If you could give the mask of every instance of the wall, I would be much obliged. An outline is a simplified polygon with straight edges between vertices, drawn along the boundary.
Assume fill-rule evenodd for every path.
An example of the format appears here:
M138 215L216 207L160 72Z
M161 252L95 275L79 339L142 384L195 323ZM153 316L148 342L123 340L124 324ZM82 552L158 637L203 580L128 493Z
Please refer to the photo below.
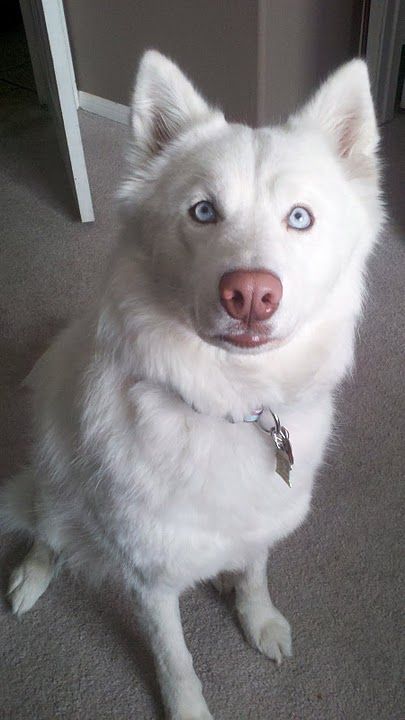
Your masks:
M223 107L229 118L254 124L278 121L299 105L329 71L357 53L362 5L361 0L64 0L65 9L79 89L122 104L128 103L135 67L144 48L155 47L176 60L209 99Z
M309 97L321 80L332 70L358 53L360 33L362 4L360 0L284 0L261 0L261 32L262 36L261 69L259 80L259 123L276 122L284 119Z
M257 7L255 0L65 0L64 4L79 89L124 104L128 103L135 67L144 49L153 47L168 55L180 65L209 99L224 108L230 118L255 123L257 100L257 57L256 53Z

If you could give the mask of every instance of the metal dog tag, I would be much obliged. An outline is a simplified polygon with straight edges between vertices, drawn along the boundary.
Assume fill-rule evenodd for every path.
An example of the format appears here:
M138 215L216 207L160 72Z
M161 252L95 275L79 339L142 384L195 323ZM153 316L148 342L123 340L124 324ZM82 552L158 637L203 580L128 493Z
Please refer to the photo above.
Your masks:
M275 426L269 430L268 430L262 426L259 418L258 426L261 430L272 437L276 450L276 472L286 483L291 488L290 473L293 467L294 461L291 444L289 438L289 433L287 429L281 425L280 421L277 415L270 410L273 416L275 422Z
M276 448L276 471L289 487L291 487L290 476L294 461L293 457L291 444L289 440L289 432L280 422L278 416L272 413L275 423L275 427L272 428L271 432L272 438Z

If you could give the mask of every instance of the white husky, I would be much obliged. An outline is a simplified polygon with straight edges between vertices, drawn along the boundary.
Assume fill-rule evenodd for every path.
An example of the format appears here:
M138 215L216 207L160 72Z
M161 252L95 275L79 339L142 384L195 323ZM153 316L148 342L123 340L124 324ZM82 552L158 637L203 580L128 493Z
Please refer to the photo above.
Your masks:
M87 572L96 580L118 572L132 592L153 651L168 717L177 720L211 719L183 637L179 611L179 594L195 583L226 571L235 591L238 615L249 643L278 663L292 652L289 623L270 602L266 568L268 549L302 523L309 509L313 482L331 428L334 389L352 362L355 324L361 309L365 263L376 238L382 219L376 153L378 137L366 66L356 59L334 73L303 110L281 127L257 129L227 123L220 111L209 107L172 61L151 50L142 59L134 91L128 175L121 189L124 229L99 298L86 315L63 333L36 366L29 379L35 393L37 439L31 468L8 482L2 492L2 514L11 526L30 531L34 544L21 566L11 574L9 596L14 613L26 612L46 589L60 561ZM277 427L273 412L289 431L294 457L290 488L287 439L260 431Z

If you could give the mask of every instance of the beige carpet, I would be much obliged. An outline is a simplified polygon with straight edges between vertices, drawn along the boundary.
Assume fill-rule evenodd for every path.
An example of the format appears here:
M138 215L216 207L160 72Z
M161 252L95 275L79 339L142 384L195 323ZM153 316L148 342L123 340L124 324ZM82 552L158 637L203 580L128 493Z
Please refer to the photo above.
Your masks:
M278 669L244 643L228 602L222 601L208 585L185 596L182 605L185 633L211 709L216 720L404 720L405 704L401 689L401 558L402 554L401 507L404 459L404 345L405 331L404 157L405 117L399 117L384 129L388 199L392 202L394 220L370 264L370 291L366 315L359 332L356 372L340 390L338 426L327 461L319 474L311 516L302 529L271 553L270 583L276 603L293 624L294 658ZM93 226L78 224L47 114L36 106L34 94L11 88L2 96L0 167L1 194L0 287L1 347L1 477L8 475L24 462L29 441L28 398L17 386L58 328L85 307L117 230L112 196L119 180L124 127L83 113L81 121L97 220ZM149 653L141 638L127 597L108 586L98 595L63 573L31 612L18 621L2 606L0 613L0 718L6 720L157 720L162 712ZM0 557L2 585L23 548L14 538L2 536Z

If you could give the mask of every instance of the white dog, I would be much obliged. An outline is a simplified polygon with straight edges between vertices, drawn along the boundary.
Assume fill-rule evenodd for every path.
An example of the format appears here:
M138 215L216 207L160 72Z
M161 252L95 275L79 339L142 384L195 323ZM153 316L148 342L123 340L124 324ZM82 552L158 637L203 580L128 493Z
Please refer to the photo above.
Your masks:
M14 613L26 612L45 590L61 561L86 572L96 581L117 572L132 591L153 650L168 717L177 720L206 720L211 717L182 634L178 595L197 582L229 572L240 620L249 643L278 663L291 653L290 626L269 597L266 568L268 549L295 529L308 514L314 477L331 428L334 389L352 363L354 330L362 305L365 265L382 220L376 152L378 137L366 66L356 59L337 71L302 110L281 127L257 129L227 123L220 111L209 106L172 62L151 50L142 59L133 96L129 172L122 187L123 233L98 299L87 314L63 333L36 366L28 379L35 393L37 439L31 468L8 482L2 492L2 513L11 526L31 532L34 544L21 566L11 574L9 596Z

